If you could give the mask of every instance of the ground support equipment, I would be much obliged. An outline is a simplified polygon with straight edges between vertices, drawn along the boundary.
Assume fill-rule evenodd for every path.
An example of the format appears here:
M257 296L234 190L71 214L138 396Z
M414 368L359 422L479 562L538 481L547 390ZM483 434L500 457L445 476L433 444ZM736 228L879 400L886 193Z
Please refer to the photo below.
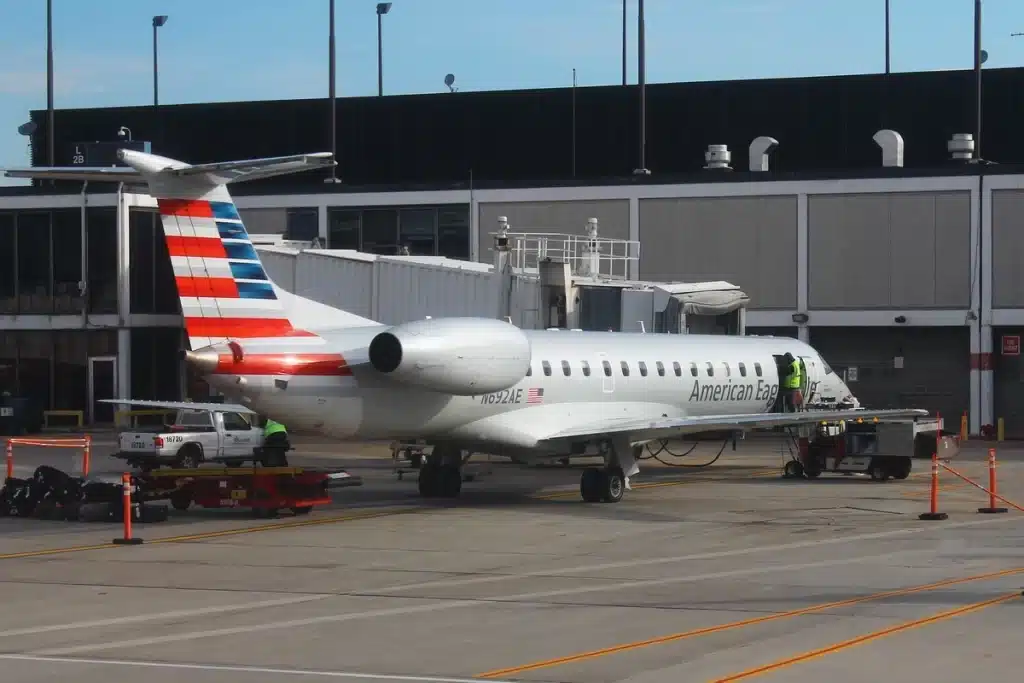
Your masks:
M798 449L784 465L783 477L791 479L815 479L823 473L856 474L868 474L874 481L904 480L911 474L913 458L930 457L938 451L941 459L950 459L959 452L959 437L954 433L942 431L940 417L881 420L874 419L866 421L857 419L820 423L797 436Z
M183 470L158 470L139 476L139 498L144 501L167 500L175 510L186 510L193 504L205 508L248 507L259 517L275 516L281 509L288 509L297 515L309 514L315 506L331 504L330 489L362 485L361 478L339 469L279 467L231 468L203 467Z

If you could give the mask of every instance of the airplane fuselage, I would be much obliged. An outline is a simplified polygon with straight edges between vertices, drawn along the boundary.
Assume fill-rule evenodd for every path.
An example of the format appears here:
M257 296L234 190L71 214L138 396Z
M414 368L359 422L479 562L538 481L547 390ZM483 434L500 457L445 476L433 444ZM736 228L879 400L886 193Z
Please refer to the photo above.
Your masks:
M530 343L530 373L508 388L470 396L455 395L409 386L378 373L368 362L368 344L387 326L370 326L320 333L325 342L317 347L286 341L244 349L246 354L313 354L341 357L347 370L331 373L331 366L323 366L321 374L270 371L253 374L222 372L206 377L213 387L296 430L353 440L428 438L529 448L534 446L524 425L559 427L575 422L643 415L653 418L762 413L771 412L781 389L775 356L788 352L804 360L807 376L805 402L835 404L852 399L848 389L812 347L792 338L616 333L549 330L524 331Z

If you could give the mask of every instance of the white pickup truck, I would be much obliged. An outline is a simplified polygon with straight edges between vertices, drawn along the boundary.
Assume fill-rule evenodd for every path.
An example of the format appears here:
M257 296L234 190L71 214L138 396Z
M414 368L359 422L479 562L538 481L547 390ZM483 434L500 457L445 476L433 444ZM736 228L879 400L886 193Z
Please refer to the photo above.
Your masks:
M219 462L235 468L247 461L259 462L265 466L287 466L286 451L291 449L288 445L263 448L263 429L259 424L255 415L224 411L178 409L173 425L150 429L144 428L121 432L119 436L119 450L113 456L127 461L129 465L147 471L166 465L181 468L195 468L205 461Z

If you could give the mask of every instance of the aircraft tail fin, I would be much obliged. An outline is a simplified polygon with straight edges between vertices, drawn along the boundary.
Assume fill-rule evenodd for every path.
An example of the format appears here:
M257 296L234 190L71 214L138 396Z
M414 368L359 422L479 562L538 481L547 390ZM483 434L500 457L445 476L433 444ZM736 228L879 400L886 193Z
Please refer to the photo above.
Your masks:
M157 202L191 350L232 340L271 341L286 338L319 340L318 330L374 325L374 321L297 297L275 285L267 274L227 188L229 183L303 171L336 164L331 153L316 154L194 165L134 150L120 150L117 155L129 168L105 169L83 168L41 168L8 170L9 177L93 180L97 179L144 183Z

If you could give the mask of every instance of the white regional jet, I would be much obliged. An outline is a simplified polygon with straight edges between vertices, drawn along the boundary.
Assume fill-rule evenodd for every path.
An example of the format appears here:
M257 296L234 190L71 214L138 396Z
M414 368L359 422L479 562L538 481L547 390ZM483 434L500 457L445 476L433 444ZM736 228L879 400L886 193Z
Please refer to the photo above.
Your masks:
M529 462L587 453L603 455L605 467L584 470L580 487L585 502L618 502L637 471L637 456L645 443L703 432L734 432L847 418L852 407L860 418L926 416L925 410L864 410L815 349L792 338L523 330L501 320L484 318L437 318L388 326L290 294L269 280L228 191L228 183L335 165L332 153L195 165L132 150L119 150L118 157L127 167L83 168L32 168L6 171L9 177L110 181L145 185L158 204L191 350L183 356L215 388L245 406L294 428L346 440L424 439L434 447L419 472L419 492L426 497L456 497L461 490L463 453L487 453ZM777 413L780 356L788 351L805 363L808 380L805 402L828 407L803 413ZM224 409L224 404L180 403L122 399L109 401L146 406Z

